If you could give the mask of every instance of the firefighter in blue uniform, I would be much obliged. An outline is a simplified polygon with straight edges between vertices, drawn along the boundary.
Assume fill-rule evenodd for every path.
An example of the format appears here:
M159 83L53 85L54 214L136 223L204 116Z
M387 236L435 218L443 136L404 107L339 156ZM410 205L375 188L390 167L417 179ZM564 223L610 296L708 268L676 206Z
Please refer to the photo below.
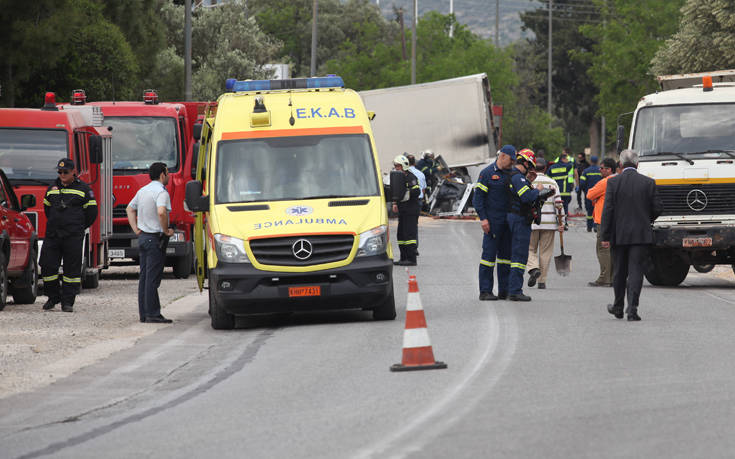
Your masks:
M49 298L43 306L44 311L52 309L61 302L61 309L66 312L73 312L74 301L81 285L81 272L85 231L97 218L97 203L90 187L76 177L74 161L65 158L58 161L57 166L58 178L48 188L44 197L44 211L47 218L46 232L40 256L41 273L44 283L44 292ZM63 275L59 275L59 269L63 259ZM62 288L59 292L59 280L62 280Z
M558 186L563 203L565 218L565 229L568 229L569 204L572 198L571 194L574 188L574 165L569 159L566 149L561 154L558 161L551 165L548 170L548 176L555 180Z
M483 239L483 248L479 268L479 278L480 300L494 300L507 298L508 292L508 281L510 266L510 252L511 246L510 233L507 223L508 200L507 185L507 176L512 166L516 153L515 147L506 144L498 151L496 161L481 172L473 193L473 206L478 214L484 234ZM493 295L493 270L497 265L498 295Z
M532 230L530 225L533 221L533 207L539 199L543 200L555 192L551 189L546 189L540 184L534 189L530 183L535 177L535 156L532 150L524 149L517 154L515 167L510 173L507 187L510 203L507 219L512 239L509 284L509 299L513 301L530 301L531 297L524 294L522 290L523 282L523 277L526 267ZM525 176L531 172L530 177Z
M585 194L602 179L600 168L598 165L598 158L595 156L591 156L590 161L591 165L585 169L580 176L580 188ZM587 216L586 224L587 222L587 232L591 232L594 227L593 213L594 211L594 203L585 197L585 207Z
M392 204L392 208L393 212L398 214L397 241L400 253L400 261L394 261L394 265L407 266L417 266L416 254L417 250L418 228L418 219L420 212L420 205L419 201L420 187L418 179L409 169L409 161L404 155L399 155L394 158L394 167L397 171L401 171L405 176L405 190L400 199Z

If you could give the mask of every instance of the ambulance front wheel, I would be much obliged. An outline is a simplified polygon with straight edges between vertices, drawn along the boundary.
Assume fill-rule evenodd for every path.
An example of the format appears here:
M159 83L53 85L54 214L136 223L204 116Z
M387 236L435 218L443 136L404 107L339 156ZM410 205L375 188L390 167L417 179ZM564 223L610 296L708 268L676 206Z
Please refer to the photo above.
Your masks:
M211 284L208 289L209 293L209 309L211 320L211 325L213 329L220 330L226 330L233 329L235 325L235 315L227 313L223 306L217 302L215 290Z
M393 288L391 282L390 294L378 305L373 309L373 320L394 320L396 316L396 312L394 296Z

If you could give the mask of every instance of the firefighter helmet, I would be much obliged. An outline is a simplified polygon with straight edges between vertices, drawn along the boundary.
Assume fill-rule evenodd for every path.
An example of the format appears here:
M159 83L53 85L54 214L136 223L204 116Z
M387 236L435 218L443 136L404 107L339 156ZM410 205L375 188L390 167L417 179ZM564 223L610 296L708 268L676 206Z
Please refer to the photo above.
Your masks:
M516 159L517 163L523 160L529 163L532 168L535 168L536 162L535 155L533 151L529 149L523 149L518 152Z
M408 170L410 165L408 159L403 155L398 155L394 158L393 163L396 165L400 165L404 171Z

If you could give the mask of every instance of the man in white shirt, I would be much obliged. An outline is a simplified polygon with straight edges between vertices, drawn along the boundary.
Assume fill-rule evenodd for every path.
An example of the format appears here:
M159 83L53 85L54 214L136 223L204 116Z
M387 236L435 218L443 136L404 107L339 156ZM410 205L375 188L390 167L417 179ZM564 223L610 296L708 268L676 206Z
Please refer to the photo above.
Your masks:
M151 165L149 171L150 183L140 189L128 206L126 210L130 226L138 237L140 268L138 295L140 321L147 323L169 323L173 321L162 316L160 309L160 302L157 290L161 282L165 259L165 242L173 233L173 229L169 227L169 213L171 209L170 198L165 186L170 182L166 164L158 162Z
M563 203L558 186L555 180L544 174L548 163L544 158L537 158L536 169L537 176L533 183L534 188L539 184L546 188L551 188L555 190L554 194L544 202L541 211L541 220L540 224L533 223L527 265L529 275L528 286L533 287L538 280L538 289L545 289L548 270L554 247L554 235L556 231L563 231L565 227L559 225L557 218L557 210L564 214Z

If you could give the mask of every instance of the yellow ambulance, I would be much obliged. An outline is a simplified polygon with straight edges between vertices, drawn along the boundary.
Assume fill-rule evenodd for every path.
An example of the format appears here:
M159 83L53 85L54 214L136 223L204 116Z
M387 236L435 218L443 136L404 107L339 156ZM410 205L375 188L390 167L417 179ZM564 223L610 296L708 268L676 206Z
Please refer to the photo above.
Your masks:
M201 129L195 129L195 136L200 142L197 164L197 179L186 184L186 205L196 214L195 239L199 288L203 289L205 274L208 279L211 322L214 329L233 329L236 316L313 310L346 309L371 310L375 320L392 320L396 317L392 276L392 255L389 241L387 212L377 153L370 125L373 114L366 111L359 94L345 87L340 76L279 80L227 80L227 91L206 114Z

